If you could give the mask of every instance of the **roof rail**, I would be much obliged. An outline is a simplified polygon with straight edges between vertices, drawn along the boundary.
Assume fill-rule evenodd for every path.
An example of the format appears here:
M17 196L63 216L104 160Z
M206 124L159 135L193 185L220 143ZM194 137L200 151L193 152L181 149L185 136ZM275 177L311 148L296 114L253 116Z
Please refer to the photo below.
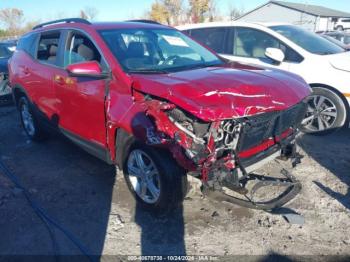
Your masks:
M61 19L48 22L39 24L34 27L33 26L33 30L46 26L53 24L66 23L76 23L91 24L88 20L80 18L68 18L64 19Z
M143 19L137 19L135 20L128 20L125 22L133 22L146 23L153 24L157 24L161 25L161 23L151 20Z

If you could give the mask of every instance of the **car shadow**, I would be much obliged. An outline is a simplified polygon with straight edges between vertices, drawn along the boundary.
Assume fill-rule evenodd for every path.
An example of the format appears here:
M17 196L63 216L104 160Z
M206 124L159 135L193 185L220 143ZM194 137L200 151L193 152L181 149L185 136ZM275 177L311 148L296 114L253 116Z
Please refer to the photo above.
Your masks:
M84 251L95 261L100 260L105 248L105 243L111 218L111 206L113 202L113 192L117 187L117 173L114 166L108 165L85 152L65 138L53 133L46 142L38 143L30 142L21 128L18 112L13 108L10 112L1 116L0 127L0 152L2 161L10 168L29 194L32 201L38 204L47 216L59 225L60 229L49 222L51 230L54 232L55 240L51 238L46 226L24 198L14 197L0 207L5 209L7 215L0 218L0 225L4 241L0 241L1 255L55 255L74 255L84 259ZM141 255L185 255L183 207L181 207L163 216L157 216L144 210L139 204L135 204L134 221L141 227ZM53 124L58 123L58 119L52 119ZM17 219L16 223L10 222L13 218ZM49 256L47 261L54 261ZM77 245L83 247L83 252ZM15 190L13 186L8 190Z
M139 204L136 204L135 217L135 221L141 228L141 254L144 256L154 255L155 256L163 256L164 261L168 261L165 256L175 256L186 255L186 251L184 237L184 229L183 208L181 207L162 216L156 215L144 210Z
M322 166L328 170L338 178L342 183L346 184L348 188L346 194L339 193L331 189L331 183L328 184L324 182L317 181L313 181L318 187L342 204L345 208L350 209L350 171L350 129L344 129L346 128L326 136L308 135L303 135L299 140L299 144L305 152Z
M264 256L256 261L263 262L289 262L296 261L295 258L294 258L284 255L279 254L274 252L270 252L268 255Z
M1 161L8 167L24 189L20 189L10 182L0 184L0 188L9 193L0 206L2 215L0 219L1 237L4 241L0 241L1 256L16 255L24 258L28 255L45 255L45 261L56 261L54 255L65 256L65 257L73 255L83 261L99 260L103 252L111 210L113 190L116 180L115 167L104 163L80 149L66 139L59 136L52 136L46 141L42 143L36 143L30 142L21 128L18 114L14 108L10 113L1 116L0 125L0 153ZM26 200L24 192L28 194L30 201ZM0 178L7 179L1 172Z
M147 211L136 201L134 219L141 229L141 255L146 256L152 255L159 256L163 256L164 261L169 261L166 257L168 255L174 255L178 256L182 255L186 255L186 251L184 237L184 225L183 208L182 204L178 208L162 214L158 214ZM132 120L132 131L135 137L141 141L145 141L147 132L146 129L153 126L148 117L143 113L137 113ZM174 158L173 161L177 161Z

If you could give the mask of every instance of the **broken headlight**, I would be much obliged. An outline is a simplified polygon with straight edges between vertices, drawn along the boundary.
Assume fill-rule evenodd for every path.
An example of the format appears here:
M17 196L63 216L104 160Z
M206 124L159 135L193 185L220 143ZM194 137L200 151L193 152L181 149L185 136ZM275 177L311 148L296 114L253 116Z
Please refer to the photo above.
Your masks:
M192 138L193 138L194 142L198 144L205 144L208 134L210 124L206 123L191 115L185 112L178 108L174 108L174 109L168 111L167 113L169 117L170 120L182 131Z

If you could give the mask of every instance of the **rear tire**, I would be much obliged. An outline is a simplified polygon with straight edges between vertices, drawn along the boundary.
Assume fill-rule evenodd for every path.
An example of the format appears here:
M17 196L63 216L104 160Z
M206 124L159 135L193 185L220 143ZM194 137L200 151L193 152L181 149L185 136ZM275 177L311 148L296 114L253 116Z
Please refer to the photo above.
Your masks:
M307 113L303 121L301 130L306 133L310 134L321 135L326 135L336 131L343 127L346 121L347 117L347 109L343 100L335 93L327 89L320 87L314 87L313 92L308 102L308 108Z
M185 171L179 167L173 158L166 152L160 149L157 150L151 147L145 145L135 141L129 148L123 166L124 176L129 189L132 194L140 206L145 209L158 213L162 213L173 210L180 206L187 192L188 187L187 178Z
M34 113L33 108L30 102L27 97L23 96L19 98L18 103L18 107L20 115L22 126L25 132L30 139L34 141L40 141L45 140L47 136L36 117Z

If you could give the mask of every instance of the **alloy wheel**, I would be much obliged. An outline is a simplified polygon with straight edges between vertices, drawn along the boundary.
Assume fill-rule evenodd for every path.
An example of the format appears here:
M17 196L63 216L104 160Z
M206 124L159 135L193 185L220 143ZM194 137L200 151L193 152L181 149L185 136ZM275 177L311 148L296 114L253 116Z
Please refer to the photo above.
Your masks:
M160 196L160 176L157 168L153 161L149 155L143 151L139 149L134 149L129 155L127 163L128 177L133 189L138 196L145 202L149 204L152 204L157 202Z
M335 105L331 100L324 96L320 95L311 96L308 102L308 106L306 116L302 122L303 127L308 130L312 132L323 131L332 128L337 119L338 114L337 109Z
M23 103L21 107L21 114L24 127L26 131L30 136L34 136L35 132L34 122L33 117L31 113L27 104L25 103Z

